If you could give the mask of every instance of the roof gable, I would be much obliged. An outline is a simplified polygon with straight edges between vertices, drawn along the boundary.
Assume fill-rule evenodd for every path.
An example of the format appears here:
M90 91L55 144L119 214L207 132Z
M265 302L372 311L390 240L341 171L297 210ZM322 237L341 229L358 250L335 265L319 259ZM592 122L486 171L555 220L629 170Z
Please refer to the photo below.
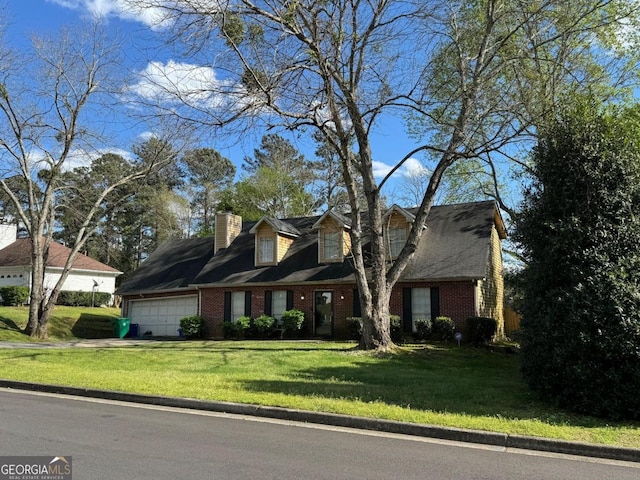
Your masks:
M331 209L329 209L316 221L312 227L312 229L320 229L327 218L332 218L337 224L343 228L347 229L351 229L351 220L346 216L334 211Z
M270 217L263 217L251 228L250 233L255 234L260 225L265 223L271 226L276 233L295 237L299 237L301 235L300 231L291 224L286 221L272 218Z
M393 204L382 217L382 220L385 221L395 212L403 216L408 221L406 222L412 223L415 219L415 215L408 210L395 204Z

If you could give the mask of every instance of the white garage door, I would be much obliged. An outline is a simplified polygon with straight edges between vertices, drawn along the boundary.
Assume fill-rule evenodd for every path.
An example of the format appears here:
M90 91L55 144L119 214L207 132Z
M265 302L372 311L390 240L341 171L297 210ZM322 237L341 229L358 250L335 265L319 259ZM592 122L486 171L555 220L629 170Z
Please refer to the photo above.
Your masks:
M187 316L197 315L197 296L182 296L149 300L137 300L131 301L129 309L129 316L131 323L135 323L139 325L138 335L142 335L147 334L155 336L178 336L179 320Z

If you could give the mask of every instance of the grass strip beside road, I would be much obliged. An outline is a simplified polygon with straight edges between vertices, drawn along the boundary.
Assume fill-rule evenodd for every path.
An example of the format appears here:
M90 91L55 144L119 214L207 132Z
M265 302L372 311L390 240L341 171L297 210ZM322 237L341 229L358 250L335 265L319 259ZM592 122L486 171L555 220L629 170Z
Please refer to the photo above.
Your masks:
M523 383L518 371L519 362L516 356L448 345L424 345L408 347L401 354L384 357L353 350L353 343L313 342L244 341L240 342L175 341L171 342L151 342L146 346L100 349L30 349L0 350L0 378L138 393L265 405L403 421L640 448L640 423L616 423L570 413L551 407L535 398Z

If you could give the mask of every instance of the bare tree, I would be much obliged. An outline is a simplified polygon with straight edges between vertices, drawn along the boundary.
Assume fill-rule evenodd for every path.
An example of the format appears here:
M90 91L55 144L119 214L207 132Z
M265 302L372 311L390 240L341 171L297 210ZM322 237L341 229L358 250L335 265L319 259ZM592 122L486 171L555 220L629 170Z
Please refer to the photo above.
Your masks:
M62 32L58 38L33 38L31 52L18 59L7 54L2 60L11 59L11 63L2 65L0 84L0 190L10 201L18 218L30 235L31 247L31 277L29 319L24 332L32 336L46 337L48 320L58 295L76 256L96 227L101 206L107 197L122 185L144 176L149 170L149 166L129 172L102 186L100 192L86 210L78 226L78 230L59 280L51 292L44 291L44 279L48 253L54 231L54 225L59 199L66 197L58 194L65 188L64 173L73 157L88 155L92 144L97 138L88 128L90 113L96 101L109 92L110 79L115 67L117 44L109 44L103 36L100 26L96 23L86 30L75 29Z
M135 7L157 7L166 13L161 21L172 42L183 41L191 60L216 66L228 76L201 85L192 92L164 87L161 111L213 127L260 119L269 127L318 131L339 158L352 212L352 259L362 307L363 325L362 348L385 351L394 349L390 336L389 305L391 291L414 254L444 174L454 163L491 154L508 154L511 143L530 138L558 96L577 86L611 84L601 79L628 67L609 54L612 48L623 48L616 35L622 26L635 25L633 6L622 0L544 1L496 0L470 1L460 0L332 0L260 1L244 0L209 2L198 0L128 0ZM382 186L405 161L423 151L434 158L428 183L404 248L394 263L389 263L383 236ZM382 182L375 181L370 135L382 115L410 116L423 142L413 151L399 153L395 167ZM361 187L367 206L361 209L358 194ZM365 256L364 243L371 245Z

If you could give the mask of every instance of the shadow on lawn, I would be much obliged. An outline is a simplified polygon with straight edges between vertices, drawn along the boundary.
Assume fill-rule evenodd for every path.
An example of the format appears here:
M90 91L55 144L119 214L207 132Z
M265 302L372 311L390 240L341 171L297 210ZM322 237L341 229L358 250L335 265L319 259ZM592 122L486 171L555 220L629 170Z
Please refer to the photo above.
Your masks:
M71 327L71 332L74 337L84 339L93 339L108 338L113 336L112 318L108 316L83 313Z
M175 337L152 337L155 342L151 342L144 348L178 350L203 350L210 349L214 353L230 353L235 351L252 352L298 351L303 352L329 351L338 352L346 352L350 350L350 346L336 348L333 342L326 342L326 346L323 347L322 342L315 342L312 340L286 341L260 340L252 340L250 345L246 345L246 341L237 341L239 342L224 340L186 340Z
M22 332L22 329L12 320L8 318L0 316L0 328L4 329L18 332Z
M439 365L437 360L431 365L413 355L408 358L387 358L383 363L357 362L349 366L332 366L308 368L300 371L297 379L279 380L254 380L243 382L247 390L300 396L383 404L388 406L445 413L511 419L542 421L551 425L574 426L589 428L598 428L616 426L640 426L638 422L616 422L575 414L544 403L535 397L520 378L517 369L507 369L509 379L505 377L504 368L480 368L476 365L466 369L451 365Z
M23 333L22 331L22 327L21 327L15 322L9 318L5 317L0 317L0 329L8 330L14 332Z

